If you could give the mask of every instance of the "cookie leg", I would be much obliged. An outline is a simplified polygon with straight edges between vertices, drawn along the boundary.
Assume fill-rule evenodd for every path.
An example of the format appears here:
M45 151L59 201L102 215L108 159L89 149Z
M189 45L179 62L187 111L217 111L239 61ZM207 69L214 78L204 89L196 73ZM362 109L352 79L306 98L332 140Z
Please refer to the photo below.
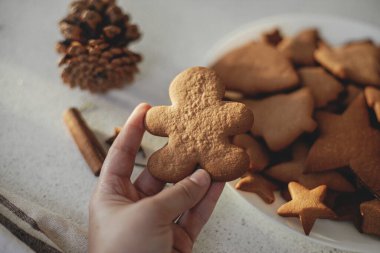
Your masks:
M196 159L195 154L188 154L184 149L178 148L174 149L169 147L170 146L166 146L152 154L148 161L147 167L152 175L156 178L164 182L174 183L179 181L188 176L195 170L197 163Z
M226 145L218 149L213 149L205 152L205 155L201 159L200 163L201 167L208 171L214 181L231 181L239 177L246 172L249 166L249 158L247 154L244 150L233 145Z

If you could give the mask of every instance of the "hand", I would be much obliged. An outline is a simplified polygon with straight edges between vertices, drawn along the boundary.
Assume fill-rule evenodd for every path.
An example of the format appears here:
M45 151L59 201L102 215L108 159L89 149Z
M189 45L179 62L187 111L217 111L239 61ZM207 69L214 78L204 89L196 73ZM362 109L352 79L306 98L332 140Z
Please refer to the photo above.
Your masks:
M223 189L225 183L211 183L209 174L205 170L199 169L190 176L170 187L163 190L165 184L154 178L145 168L133 184L130 179L134 165L134 161L144 132L144 118L146 113L151 107L147 104L140 104L134 111L127 121L119 135L110 149L101 171L99 181L91 199L89 211L89 252L134 252L138 253L153 252L157 253L182 252L191 252L195 240L202 228L208 220Z

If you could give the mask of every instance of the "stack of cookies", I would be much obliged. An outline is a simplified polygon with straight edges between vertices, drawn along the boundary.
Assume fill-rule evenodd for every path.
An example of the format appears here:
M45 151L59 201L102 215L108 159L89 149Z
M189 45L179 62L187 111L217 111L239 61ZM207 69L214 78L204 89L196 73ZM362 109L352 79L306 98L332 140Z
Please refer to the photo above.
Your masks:
M236 184L237 189L256 193L269 204L275 201L274 191L279 190L286 203L277 210L280 216L294 216L300 218L305 234L309 234L314 223L317 218L352 221L361 232L380 236L380 76L380 49L370 40L353 41L335 48L322 39L317 29L311 28L301 31L292 37L283 35L279 29L264 32L259 40L250 42L225 54L210 67L216 72L227 89L225 97L230 100L243 103L254 113L254 124L249 133L233 136L233 143L245 149L250 159L248 171Z

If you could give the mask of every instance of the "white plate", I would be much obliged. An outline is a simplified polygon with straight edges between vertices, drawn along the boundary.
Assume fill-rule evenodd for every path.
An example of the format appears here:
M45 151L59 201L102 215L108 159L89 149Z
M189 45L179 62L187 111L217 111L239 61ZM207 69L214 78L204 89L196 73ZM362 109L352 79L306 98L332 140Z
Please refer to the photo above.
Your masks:
M215 46L209 53L205 61L207 66L211 64L227 51L251 40L259 38L262 31L278 26L285 35L292 35L303 28L312 27L317 27L323 38L333 45L338 45L347 41L358 39L370 38L379 44L380 40L380 29L365 23L338 17L313 14L288 14L263 19L256 21L241 28L229 35ZM313 241L337 248L351 251L368 252L368 253L379 252L380 246L380 240L376 237L360 234L352 224L347 222L338 222L327 220L317 220L308 239ZM304 236L299 220L296 218L283 218L277 215L276 211L280 205L284 202L280 196L276 193L276 200L273 204L269 205L265 203L255 194L238 191L234 189L234 182L227 183L237 195L245 199L249 205L265 214L270 219L280 227L286 228L289 231L295 232L299 236Z

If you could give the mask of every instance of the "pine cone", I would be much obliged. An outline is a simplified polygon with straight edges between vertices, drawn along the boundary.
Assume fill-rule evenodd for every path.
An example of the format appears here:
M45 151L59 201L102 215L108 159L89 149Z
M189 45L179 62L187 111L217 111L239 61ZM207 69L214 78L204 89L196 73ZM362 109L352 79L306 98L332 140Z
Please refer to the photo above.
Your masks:
M62 78L65 83L69 84L71 88L78 86L82 89L88 89L92 92L104 92L112 88L121 88L125 82L131 82L135 73L138 71L136 64L141 60L141 56L126 49L128 48L112 47L107 43L100 39L98 40L90 40L87 46L83 46L80 42L72 42L68 48L65 57L64 56L58 66L65 66L65 67L62 73Z
M137 63L141 61L141 56L126 49L130 42L137 40L141 36L137 26L129 23L129 16L123 13L121 9L115 5L115 0L81 0L72 2L69 14L59 23L61 32L65 39L57 43L56 50L60 53L64 55L58 66L63 66L62 79L72 87L78 86L82 89L88 89L92 92L106 92L108 89L121 87L124 83L132 81L135 73L138 72Z

